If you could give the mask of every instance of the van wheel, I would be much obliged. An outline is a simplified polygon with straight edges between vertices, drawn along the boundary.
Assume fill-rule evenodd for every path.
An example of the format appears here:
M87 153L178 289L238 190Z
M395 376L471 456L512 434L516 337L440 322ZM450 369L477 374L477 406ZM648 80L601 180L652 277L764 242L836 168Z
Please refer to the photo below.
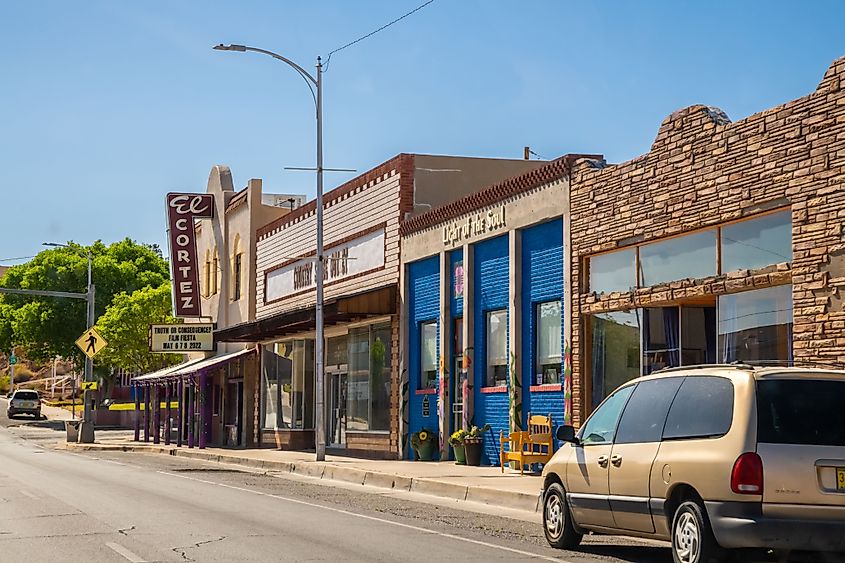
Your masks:
M707 563L724 561L725 554L716 541L704 510L700 505L692 501L688 501L681 504L674 515L672 529L672 554L674 563Z
M583 536L575 530L567 504L563 487L557 483L551 483L544 494L543 513L543 526L546 539L551 546L560 549L573 549L579 545Z

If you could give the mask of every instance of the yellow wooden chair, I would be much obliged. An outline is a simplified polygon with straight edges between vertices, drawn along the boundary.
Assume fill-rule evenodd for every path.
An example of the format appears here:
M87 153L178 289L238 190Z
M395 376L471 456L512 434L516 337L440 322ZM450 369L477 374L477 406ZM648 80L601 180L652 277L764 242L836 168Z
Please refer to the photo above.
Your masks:
M554 438L552 432L553 425L552 416L532 415L529 411L528 416L528 430L513 432L505 439L504 432L500 431L500 465L503 473L506 462L514 461L519 464L521 476L524 474L524 466L539 463L545 464L550 460L554 452ZM508 451L504 451L506 442L509 447Z

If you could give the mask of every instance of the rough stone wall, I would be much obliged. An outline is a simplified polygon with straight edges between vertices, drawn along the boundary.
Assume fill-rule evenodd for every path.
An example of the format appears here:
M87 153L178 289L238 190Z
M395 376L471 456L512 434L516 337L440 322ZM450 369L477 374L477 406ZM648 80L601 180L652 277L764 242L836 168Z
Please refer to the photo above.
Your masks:
M691 294L721 293L793 282L795 360L845 361L845 247L842 225L845 214L845 56L833 62L817 89L807 96L732 123L720 109L697 105L675 112L664 120L649 153L625 163L609 166L600 161L580 160L573 169L571 191L573 322L573 405L577 424L584 414L582 395L589 368L589 350L585 348L588 313L655 303ZM793 221L793 264L775 266L773 272L734 273L696 282L678 282L649 290L599 296L588 293L587 257L594 253L719 224L775 208L791 208Z

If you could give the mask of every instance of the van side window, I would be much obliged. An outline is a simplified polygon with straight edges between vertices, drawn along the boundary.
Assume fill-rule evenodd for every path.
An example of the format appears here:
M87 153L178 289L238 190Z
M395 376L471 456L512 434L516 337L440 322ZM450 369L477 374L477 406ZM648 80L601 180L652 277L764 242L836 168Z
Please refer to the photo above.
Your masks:
M616 444L659 442L662 436L670 406L684 380L683 376L641 381L631 396L623 412L615 439Z
M629 385L618 390L608 397L597 409L582 428L580 434L581 441L583 445L598 444L609 444L613 443L620 415L635 386Z
M690 376L685 379L670 409L663 434L663 439L680 439L720 437L727 433L732 424L734 401L734 388L732 382L727 378L712 376Z

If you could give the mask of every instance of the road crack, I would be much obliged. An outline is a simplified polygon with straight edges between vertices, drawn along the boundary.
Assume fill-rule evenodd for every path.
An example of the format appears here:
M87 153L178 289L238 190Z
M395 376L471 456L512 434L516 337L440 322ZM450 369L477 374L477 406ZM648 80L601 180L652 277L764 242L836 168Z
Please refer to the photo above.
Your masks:
M118 532L119 533L125 536L128 536L128 532L132 531L136 529L136 528L135 524L131 526L126 528L122 528L117 530Z
M187 550L196 549L202 546L207 544L219 542L227 539L227 536L220 536L220 537L213 539L198 542L188 546L182 546L171 548L171 550L180 555L184 561L196 561L187 555Z

